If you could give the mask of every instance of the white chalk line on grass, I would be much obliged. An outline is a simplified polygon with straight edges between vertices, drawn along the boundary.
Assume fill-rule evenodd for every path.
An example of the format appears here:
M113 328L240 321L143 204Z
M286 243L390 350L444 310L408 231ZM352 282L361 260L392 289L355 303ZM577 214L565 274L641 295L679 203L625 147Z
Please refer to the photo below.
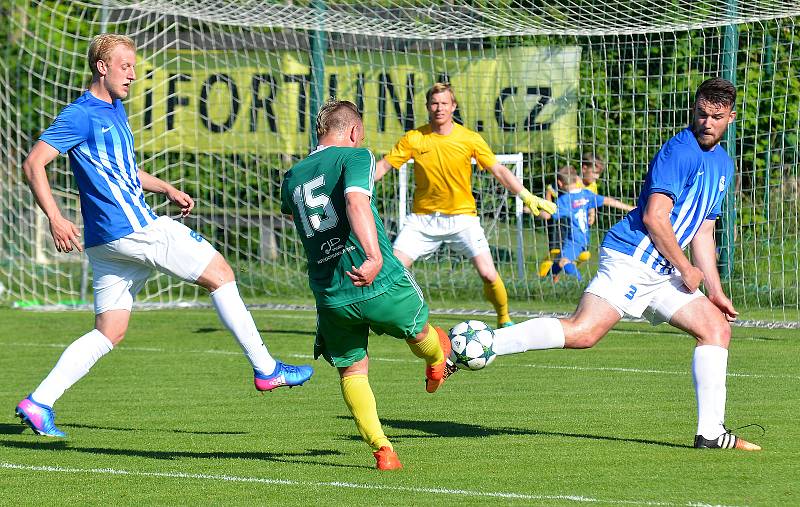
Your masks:
M616 367L605 367L529 364L513 365L513 367L581 371L612 372L618 373L651 374L684 376L691 374L687 371L677 371ZM171 350L156 348L128 346L122 345L119 350L130 352L149 352L164 353L169 352L173 353L177 352L189 354L208 354L229 355L240 356L242 351L213 350ZM726 376L735 378L772 379L787 380L800 380L800 376L794 375L779 375L757 374L728 372ZM49 344L12 342L2 344L6 346L58 348L65 349L69 344ZM370 362L415 363L418 361L410 359L370 357ZM289 354L285 356L300 359L313 359L313 355L305 354ZM494 362L493 368L506 366Z
M326 487L344 489L387 491L441 495L455 495L469 497L529 500L551 500L570 501L578 503L599 503L625 505L672 506L680 505L703 506L719 505L700 502L678 503L658 501L611 499L596 498L579 495L536 495L508 492L498 492L431 487L413 487L354 483L337 481L327 482L302 481L285 479L272 479L268 478L179 472L145 472L106 468L71 468L51 466L34 466L0 462L0 468L12 470L55 473L90 474L201 480L264 484L271 485L313 487Z

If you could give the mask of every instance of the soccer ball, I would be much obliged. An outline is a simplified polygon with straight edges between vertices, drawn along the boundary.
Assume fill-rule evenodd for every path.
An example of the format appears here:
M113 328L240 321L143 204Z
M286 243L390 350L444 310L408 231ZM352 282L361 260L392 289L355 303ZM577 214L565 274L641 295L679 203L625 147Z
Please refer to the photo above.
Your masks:
M449 358L459 369L480 370L489 364L495 359L496 355L492 349L494 340L494 332L486 323L475 320L469 320L456 325L448 331L451 344L451 352Z

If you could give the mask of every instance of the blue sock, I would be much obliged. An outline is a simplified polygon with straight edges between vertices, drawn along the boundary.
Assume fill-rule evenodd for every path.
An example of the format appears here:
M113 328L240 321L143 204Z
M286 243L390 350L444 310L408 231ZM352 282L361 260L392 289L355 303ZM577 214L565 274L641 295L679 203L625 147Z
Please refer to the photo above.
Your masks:
M569 263L564 266L563 270L568 274L575 277L579 280L583 280L582 279L581 275L576 266L574 263Z

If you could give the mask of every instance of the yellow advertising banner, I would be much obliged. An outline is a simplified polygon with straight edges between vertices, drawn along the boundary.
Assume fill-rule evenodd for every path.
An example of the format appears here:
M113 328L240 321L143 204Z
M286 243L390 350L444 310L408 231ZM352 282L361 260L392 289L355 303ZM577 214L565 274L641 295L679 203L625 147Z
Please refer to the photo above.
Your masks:
M366 134L365 145L379 155L388 151L405 131L428 122L424 95L434 82L445 80L452 84L459 105L455 120L481 133L495 152L548 152L572 149L577 143L577 98L580 52L579 47L522 47L473 52L440 51L425 55L400 52L364 51L326 52L323 96L353 101L363 112ZM137 68L140 78L134 85L126 105L139 148L148 152L175 151L218 153L278 153L302 155L308 152L316 111L310 111L312 89L310 55L296 51L255 52L195 51L168 51L147 57Z

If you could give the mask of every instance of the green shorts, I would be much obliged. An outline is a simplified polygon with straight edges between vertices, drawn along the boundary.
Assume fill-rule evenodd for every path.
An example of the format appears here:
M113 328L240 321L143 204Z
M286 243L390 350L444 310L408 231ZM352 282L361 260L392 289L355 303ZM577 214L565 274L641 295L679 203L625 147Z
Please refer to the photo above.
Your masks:
M428 319L429 310L421 291L410 273L406 272L405 276L400 279L385 292L373 298L339 307L317 307L317 330L314 351L315 360L321 355L331 364L336 367L347 367L363 359L367 353L368 336L370 328L377 334L385 334L405 340L412 339L424 329Z

